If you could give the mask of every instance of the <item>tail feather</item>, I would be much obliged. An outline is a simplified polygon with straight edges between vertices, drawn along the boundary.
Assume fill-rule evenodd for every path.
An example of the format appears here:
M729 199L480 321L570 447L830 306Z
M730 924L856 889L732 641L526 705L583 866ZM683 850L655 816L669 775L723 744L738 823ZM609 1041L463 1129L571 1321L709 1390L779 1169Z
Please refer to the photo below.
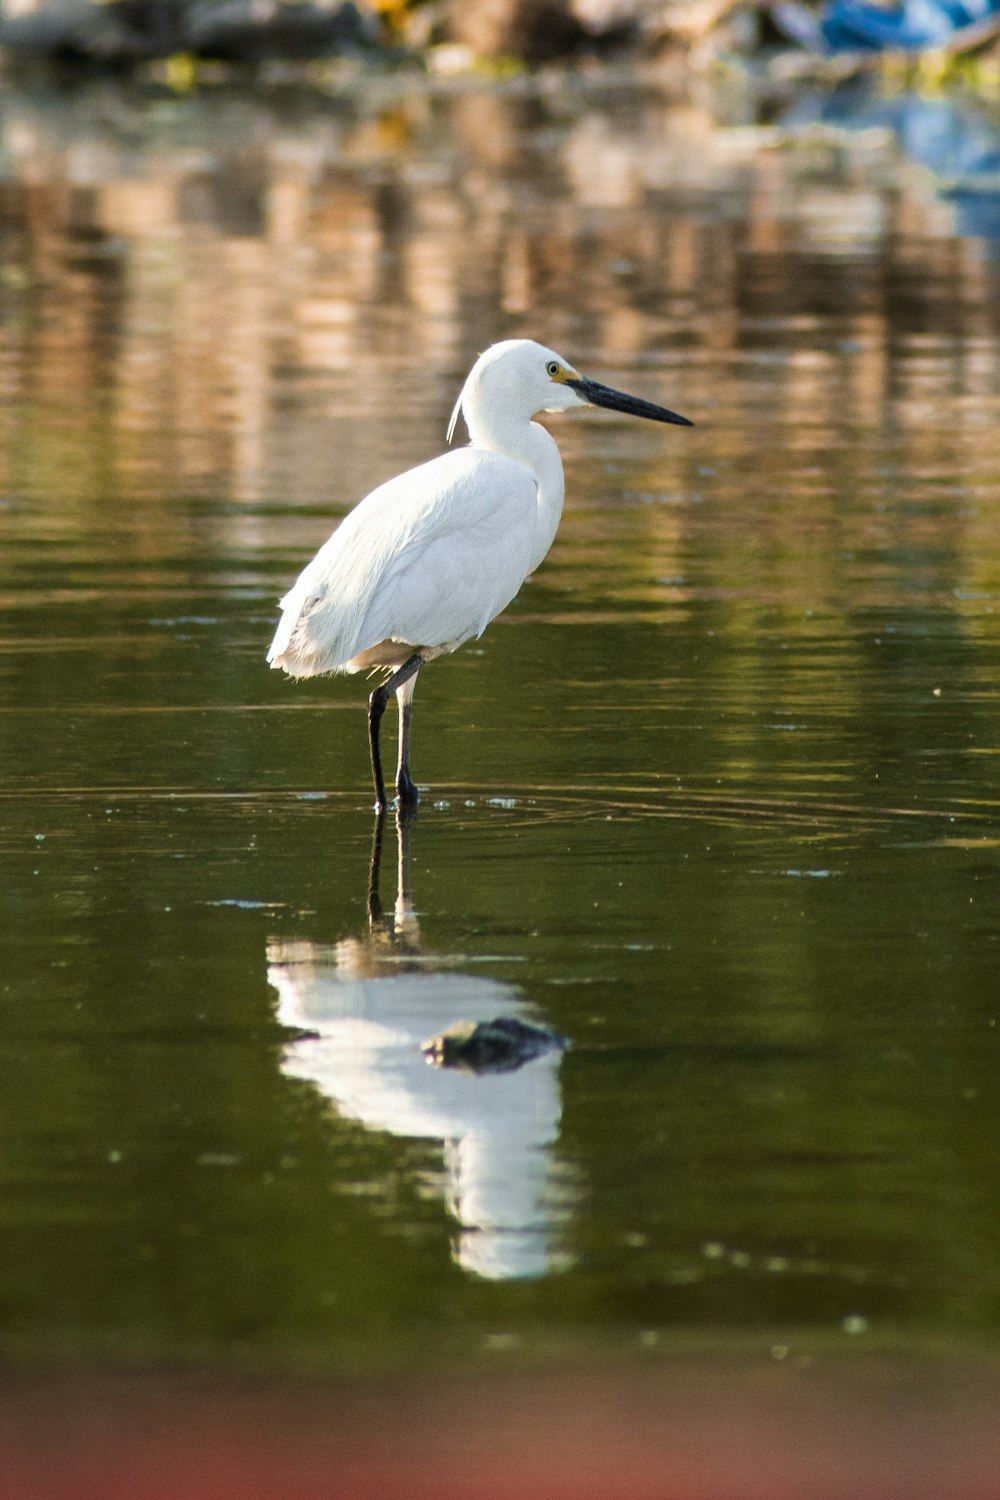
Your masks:
M317 585L307 578L304 586L295 586L281 601L282 613L266 658L273 669L281 669L293 677L306 677L344 671L351 655L351 635L345 640L343 624L332 605L331 590L325 582Z

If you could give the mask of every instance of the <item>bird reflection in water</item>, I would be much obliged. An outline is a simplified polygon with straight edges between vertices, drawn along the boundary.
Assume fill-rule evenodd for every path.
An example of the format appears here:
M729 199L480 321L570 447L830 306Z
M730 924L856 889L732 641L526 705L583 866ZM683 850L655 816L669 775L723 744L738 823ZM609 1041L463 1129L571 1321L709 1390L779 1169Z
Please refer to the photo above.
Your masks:
M554 1242L568 1209L569 1187L553 1156L560 1120L560 1038L549 1045L526 1047L524 1064L483 1071L432 1065L422 1046L458 1023L527 1022L527 1007L517 987L486 976L462 972L455 960L423 952L409 885L412 815L397 813L397 895L392 913L384 912L379 893L384 816L376 820L370 869L367 934L330 944L272 939L268 943L268 979L278 994L278 1020L309 1034L288 1045L281 1066L287 1075L313 1082L344 1116L403 1138L443 1142L446 1202L459 1225L453 1253L462 1268L489 1279L538 1276L567 1264Z

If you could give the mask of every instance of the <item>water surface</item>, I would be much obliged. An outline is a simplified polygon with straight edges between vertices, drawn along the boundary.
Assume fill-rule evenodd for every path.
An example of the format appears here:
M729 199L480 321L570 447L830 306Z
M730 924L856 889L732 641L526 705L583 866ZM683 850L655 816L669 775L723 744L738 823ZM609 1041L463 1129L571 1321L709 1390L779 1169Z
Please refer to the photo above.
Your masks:
M430 90L387 84L338 97L140 96L116 90L4 95L0 202L0 713L3 900L0 1344L8 1358L166 1359L407 1372L477 1360L729 1348L764 1359L990 1349L998 1310L997 1111L1000 287L995 243L962 235L954 208L888 138L758 130L752 115L632 89ZM404 851L387 821L375 903L362 683L286 682L263 665L279 595L343 511L378 480L436 453L465 368L495 337L538 336L588 372L690 415L690 433L583 414L551 421L567 462L568 510L549 560L482 640L422 674L415 707L415 773L425 792ZM451 1022L503 1014L552 1028L570 1044L503 1076L448 1075L427 1065L418 1046Z

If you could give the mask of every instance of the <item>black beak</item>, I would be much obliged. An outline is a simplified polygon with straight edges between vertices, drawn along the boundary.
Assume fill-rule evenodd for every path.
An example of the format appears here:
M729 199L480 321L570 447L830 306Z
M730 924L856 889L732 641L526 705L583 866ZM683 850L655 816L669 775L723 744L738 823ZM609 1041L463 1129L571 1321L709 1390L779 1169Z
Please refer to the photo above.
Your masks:
M693 422L682 416L648 401L626 394L587 378L565 380L565 383L589 404L652 420L680 425L693 426Z

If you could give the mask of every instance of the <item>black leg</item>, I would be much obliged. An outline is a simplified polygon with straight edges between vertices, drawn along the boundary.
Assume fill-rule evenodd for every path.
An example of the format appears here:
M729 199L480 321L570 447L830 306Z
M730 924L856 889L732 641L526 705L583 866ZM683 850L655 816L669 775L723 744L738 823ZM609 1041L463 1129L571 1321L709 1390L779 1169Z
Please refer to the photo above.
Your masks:
M400 807L412 810L417 806L419 799L418 789L410 771L409 757L410 747L410 733L412 710L412 697L416 681L416 673L400 686L396 690L399 715L399 753L396 786Z
M372 692L369 701L369 733L371 764L376 796L376 806L380 814L385 811L387 803L384 780L381 765L379 742L379 730L381 718L385 708L386 699L382 687Z
M423 657L418 653L414 653L381 685L372 692L369 701L369 733L371 760L377 807L383 811L387 805L385 784L382 771L379 740L380 724L389 696L413 677L423 663Z

